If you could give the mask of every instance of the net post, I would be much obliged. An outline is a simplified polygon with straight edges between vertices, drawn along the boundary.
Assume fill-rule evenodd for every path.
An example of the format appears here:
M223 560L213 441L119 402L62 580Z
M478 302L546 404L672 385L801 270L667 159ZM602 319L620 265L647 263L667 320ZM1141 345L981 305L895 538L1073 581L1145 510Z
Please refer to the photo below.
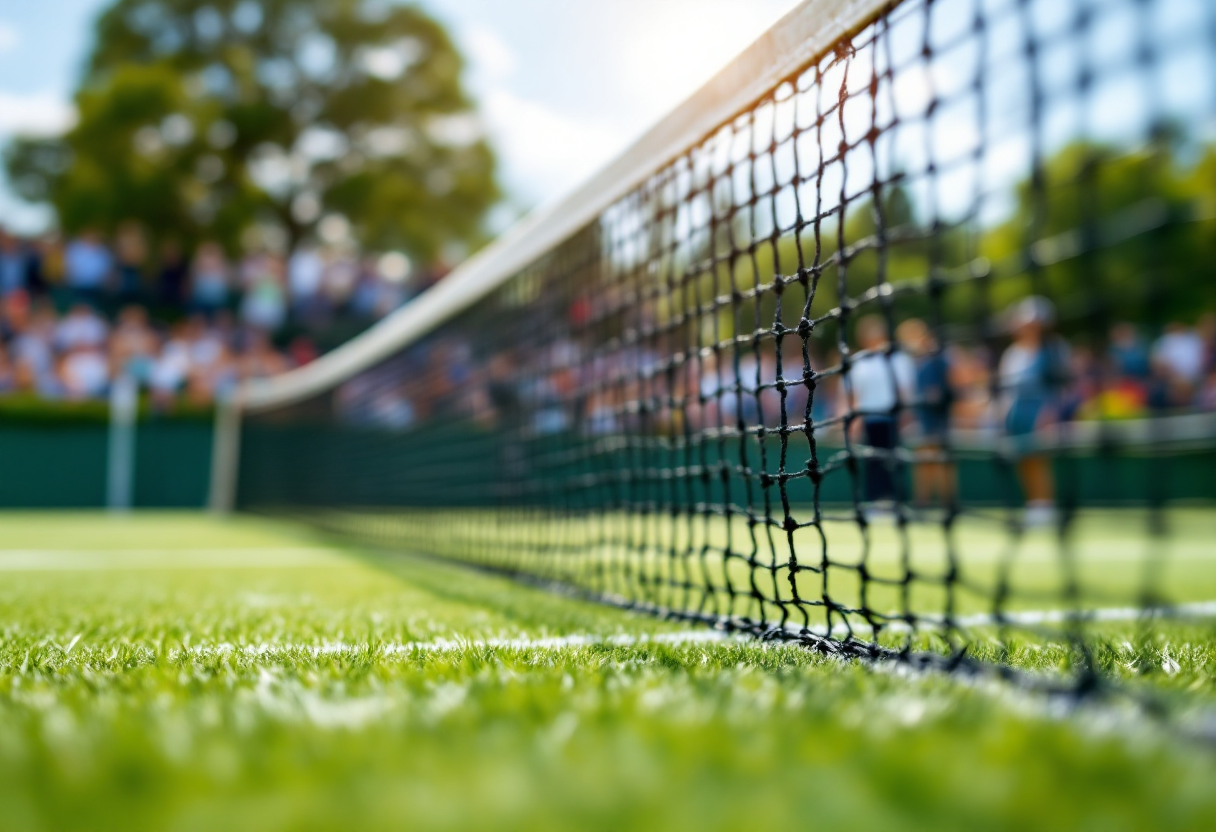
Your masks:
M208 509L212 514L223 515L231 514L235 507L239 463L241 412L239 397L234 391L220 397L216 406L213 433Z

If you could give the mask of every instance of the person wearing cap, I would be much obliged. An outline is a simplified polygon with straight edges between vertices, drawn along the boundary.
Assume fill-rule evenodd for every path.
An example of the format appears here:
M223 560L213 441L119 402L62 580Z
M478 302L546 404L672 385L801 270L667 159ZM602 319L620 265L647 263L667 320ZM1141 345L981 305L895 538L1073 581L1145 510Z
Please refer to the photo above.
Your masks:
M1004 426L1017 458L1017 471L1026 501L1024 520L1027 526L1049 525L1055 517L1055 489L1050 457L1038 452L1036 434L1056 419L1059 397L1067 382L1068 346L1052 332L1056 312L1050 301L1040 296L1030 296L1014 306L1009 317L1013 341L1001 356L998 373L1004 409Z

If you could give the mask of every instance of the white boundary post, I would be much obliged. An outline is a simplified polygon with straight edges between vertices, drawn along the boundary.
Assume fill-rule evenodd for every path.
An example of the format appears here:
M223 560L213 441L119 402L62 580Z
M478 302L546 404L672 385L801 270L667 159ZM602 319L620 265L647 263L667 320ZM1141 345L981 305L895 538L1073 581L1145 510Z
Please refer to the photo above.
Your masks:
M238 395L231 393L217 401L214 424L208 507L212 513L223 515L231 513L235 509L239 460L241 415Z
M139 393L138 383L129 375L123 374L115 378L110 390L107 468L107 507L109 511L119 513L129 511L132 506L135 474L135 448Z

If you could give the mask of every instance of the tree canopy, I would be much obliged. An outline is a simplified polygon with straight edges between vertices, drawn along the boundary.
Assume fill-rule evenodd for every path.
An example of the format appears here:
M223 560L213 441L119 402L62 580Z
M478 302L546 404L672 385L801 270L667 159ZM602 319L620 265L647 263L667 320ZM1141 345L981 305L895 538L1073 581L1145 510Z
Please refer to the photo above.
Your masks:
M999 192L1009 203L1000 218L986 222L970 215L929 217L916 193L917 177L891 174L878 202L871 196L850 203L842 230L835 215L822 221L817 241L809 227L801 233L802 251L792 234L768 243L768 231L757 236L748 228L750 213L718 205L714 251L702 232L686 257L669 264L676 274L695 273L694 286L660 312L661 316L686 315L705 299L745 292L782 274L788 282L801 267L822 266L809 318L823 318L841 303L841 262L846 260L843 293L854 304L882 281L904 291L889 294L895 317L922 316L960 328L957 338L979 338L982 326L999 325L999 313L1030 293L1048 296L1058 307L1061 329L1072 336L1101 337L1115 320L1158 326L1172 320L1191 321L1216 307L1216 211L1210 195L1216 176L1216 146L1199 142L1178 131L1164 129L1147 141L1130 146L1078 141L1058 147L1043 162L1038 184L1028 175ZM776 315L776 292L763 292L734 304L720 304L713 332L702 333L702 343L770 327ZM780 316L785 327L796 328L804 310L804 289L785 291ZM835 323L826 319L816 331L829 346L836 336ZM881 247L875 238L880 214L887 239ZM838 245L842 237L849 252L843 259Z
M78 123L62 137L14 141L5 155L10 179L24 198L52 203L66 232L92 227L110 231L124 221L136 220L156 235L196 240L211 236L232 247L251 224L264 222L281 229L292 247L330 216L367 247L402 249L423 263L436 259L448 248L477 241L486 212L499 197L494 158L461 80L462 58L442 27L416 7L369 0L118 0L99 18L93 49L76 96Z

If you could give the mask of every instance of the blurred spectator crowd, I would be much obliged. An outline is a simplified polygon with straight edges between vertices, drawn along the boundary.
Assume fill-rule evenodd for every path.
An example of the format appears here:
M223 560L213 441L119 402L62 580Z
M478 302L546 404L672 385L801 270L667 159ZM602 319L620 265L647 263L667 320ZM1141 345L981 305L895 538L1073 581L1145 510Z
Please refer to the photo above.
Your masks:
M557 338L541 349L528 349L504 337L487 344L481 335L442 334L355 378L339 389L338 416L348 423L403 429L438 418L469 417L489 426L515 423L538 435L574 431L595 436L638 431L671 435L786 425L798 430L810 414L818 431L838 432L854 420L901 412L899 434L909 439L950 429L992 434L1031 432L1055 423L1096 419L1126 419L1216 409L1216 314L1203 314L1196 323L1173 322L1155 329L1127 322L1114 323L1100 345L1057 332L1052 313L1023 302L1007 311L1006 336L991 344L961 339L940 343L928 325L914 317L898 321L892 334L879 316L859 319L845 372L837 346L829 338L811 341L810 362L816 376L809 415L809 388L803 381L803 357L790 334L780 364L771 338L755 348L726 345L680 359L640 343L609 350L574 335ZM579 332L578 320L535 322L537 330ZM1011 425L1009 415L1015 401L1030 402L1028 425ZM490 346L494 352L480 355L478 348Z
M27 394L50 400L84 400L105 397L114 378L126 373L140 383L158 409L167 410L182 402L205 406L242 379L273 375L311 360L320 351L348 338L404 303L426 278L409 281L409 262L402 254L360 255L348 247L300 245L289 257L260 247L232 259L217 243L205 242L189 253L170 240L152 251L138 226L124 226L110 241L89 230L64 241L52 235L29 240L0 231L0 395Z

